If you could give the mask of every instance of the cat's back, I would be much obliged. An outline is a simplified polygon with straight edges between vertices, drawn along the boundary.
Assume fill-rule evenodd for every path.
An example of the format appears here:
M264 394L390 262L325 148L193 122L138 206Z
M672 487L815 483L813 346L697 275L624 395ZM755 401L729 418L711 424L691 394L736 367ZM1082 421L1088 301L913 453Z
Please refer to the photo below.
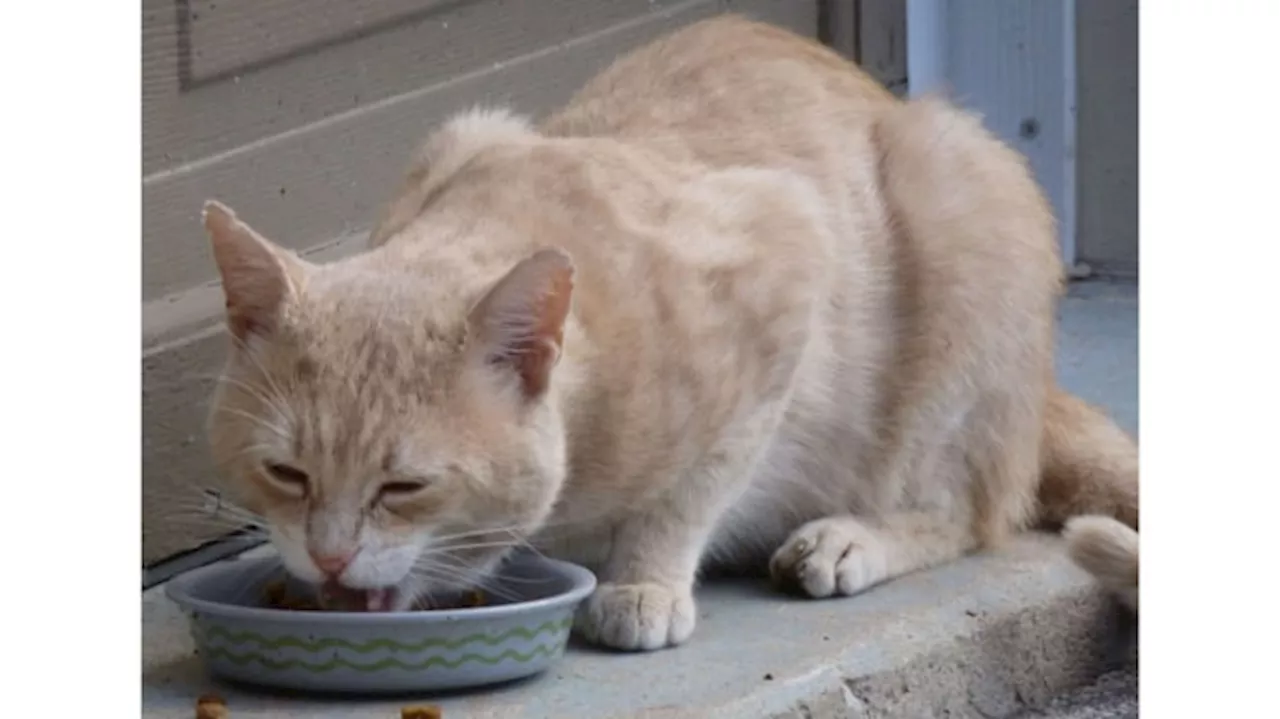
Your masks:
M606 351L626 356L622 365L644 374L665 363L687 363L695 353L670 348L721 347L743 364L771 362L776 346L796 344L814 306L848 306L847 287L876 293L881 283L869 281L890 259L884 209L876 196L875 122L900 102L859 69L822 45L774 26L723 15L688 26L623 56L594 78L560 111L533 128L500 113L460 116L433 135L371 241L376 247L415 222L419 230L405 233L391 254L431 257L479 252L512 262L535 245L555 245L567 250L577 266L575 301L578 318ZM450 217L484 217L486 224L511 230L473 234L440 231Z
M425 213L450 206L507 220L533 243L562 245L608 289L635 275L635 264L649 265L653 255L674 261L670 279L688 290L686 271L705 272L717 265L767 264L799 254L816 255L815 264L881 265L887 254L883 209L871 190L877 184L873 126L900 102L852 64L820 44L774 26L728 15L692 24L624 55L586 84L563 109L531 128L500 113L458 116L433 136L409 173L404 190L385 213L370 241L375 248ZM861 240L839 249L840 258L827 257L832 231ZM825 226L796 231L815 221Z
M816 42L771 25L728 15L695 23L627 54L584 86L564 109L548 118L540 129L549 136L610 136L715 165L792 165L798 159L817 162L837 137L847 141L871 126L878 114L898 101L858 67Z
M578 255L614 288L643 275L649 294L686 310L662 314L665 322L696 325L699 315L723 320L744 312L760 318L803 303L788 295L825 296L880 270L891 260L885 212L876 194L877 158L873 128L880 117L902 104L862 70L819 43L776 26L732 15L724 15L690 25L627 53L587 83L562 110L543 120L537 132L553 141L559 139L590 167L602 202L627 230L608 240L569 238ZM641 272L621 257L640 257ZM777 306L748 306L756 301L777 302Z

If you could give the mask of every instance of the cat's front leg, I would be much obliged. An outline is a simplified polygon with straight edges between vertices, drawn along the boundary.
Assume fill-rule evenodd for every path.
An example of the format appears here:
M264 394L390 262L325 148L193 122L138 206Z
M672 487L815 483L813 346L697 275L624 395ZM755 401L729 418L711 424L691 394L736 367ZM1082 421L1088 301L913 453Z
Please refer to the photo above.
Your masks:
M699 468L652 502L629 513L615 525L609 555L600 572L600 584L578 613L577 630L587 641L621 650L654 650L681 644L691 636L696 624L696 607L693 591L700 560L719 517L741 493L749 478L748 472L758 453L753 449L745 449L736 457L724 452L711 453L719 458L713 465Z
M577 629L586 641L621 650L654 650L683 643L691 635L696 624L696 607L693 590L699 558L709 535L712 522L690 517L684 512L670 512L667 501L623 521L615 530L610 557L601 570L601 583L579 611Z

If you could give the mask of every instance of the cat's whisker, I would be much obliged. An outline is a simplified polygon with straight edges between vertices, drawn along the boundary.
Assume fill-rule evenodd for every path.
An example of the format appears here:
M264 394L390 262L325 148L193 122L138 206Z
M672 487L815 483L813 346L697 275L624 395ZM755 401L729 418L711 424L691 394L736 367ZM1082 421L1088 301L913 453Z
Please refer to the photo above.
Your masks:
M166 526L170 529L181 528L197 531L203 534L212 532L222 537L227 538L233 537L265 541L269 541L269 535L264 531L238 524L226 524L215 522L209 522L199 518L178 521Z
M250 522L258 524L266 524L266 520L258 515L231 507L222 506L209 502L200 502L178 503L171 503L171 516L187 515L214 518L224 518Z
M263 428L271 431L284 441L292 441L292 435L280 426L258 415L232 407L220 406L215 411L220 413L224 413L242 418L252 422Z
M250 444L227 456L224 461L229 462L240 459L243 457L256 454L267 454L272 450L279 448L279 443L258 442L260 443Z
M219 492L206 489L189 493L184 493L179 496L169 495L162 495L172 504L178 506L214 508L216 509L260 516Z
M530 533L531 529L521 525L510 525L495 527L484 527L451 534L443 535L432 538L437 542L446 542L481 535L503 533L524 536ZM561 521L559 522L547 522L537 527L536 531L541 532L549 529L568 528L580 523L572 521Z
M495 541L491 542L478 542L465 544L445 545L424 550L424 556L433 556L438 553L441 554L449 554L473 550L491 548L508 548L521 546L521 543L516 541Z
M286 410L288 404L283 397L273 398L271 393L256 385L236 378L225 372L197 372L186 374L179 380L151 385L157 389L168 389L187 386L193 381L209 381L215 383L226 383L237 387L243 390L283 417L288 417L292 414ZM213 396L208 396L201 400L201 405L208 405Z
M493 542L443 547L430 548L422 553L419 560L426 560L438 565L443 564L451 568L466 572L477 572L462 557L457 556L457 552L471 549L527 547L539 556L544 556L538 550L522 540L511 542ZM545 582L547 580L514 577L501 575L500 580L505 583L536 584ZM492 573L485 576L493 576Z
M252 571L241 575L243 580L240 589L246 590L258 585L264 584L266 579L281 569L282 565L277 561L275 562L265 562L259 567Z
M457 574L440 567L431 568L418 568L409 574L419 586L424 587L433 586L443 590L444 595L476 586L473 578Z
M484 573L475 567L459 557L442 552L437 553L423 553L419 555L411 569L417 569L423 567L439 567L444 566L458 571L467 572L474 574L479 574ZM442 565L440 560L445 559L451 560L455 564L449 565Z
M198 507L180 507L167 514L167 519L187 519L241 526L249 525L258 526L266 526L265 522L257 518L225 512L214 513Z
M193 496L184 496L171 499L167 502L177 512L188 511L206 516L227 516L257 524L267 525L266 517L247 509L220 495L201 492Z
M248 344L235 335L231 335L232 342L240 349L241 355L247 358L256 367L263 378L268 384L273 396L286 403L284 394L279 385L258 359Z
M425 566L416 566L410 574L414 577L429 582L438 580L458 588L475 588L500 599L511 601L518 600L520 596L502 588L495 577L481 571L472 569L468 571L457 567L448 567L437 564Z
M537 547L532 544L526 537L518 536L515 539L518 546L532 553L537 556L545 558L545 554Z
M171 531L174 527L187 527L204 531L211 530L221 530L228 534L237 534L264 539L269 537L269 528L266 522L256 518L228 513L210 513L206 508L196 507L178 507L166 515L163 525Z
M240 389L251 395L281 417L289 417L290 413L286 411L282 403L284 398L274 399L265 391L247 382L232 377L224 373L217 377L217 381L227 383Z
M215 530L226 536L232 536L245 537L265 540L269 539L269 534L264 530L237 523L231 523L211 522L201 518L188 518L188 519L171 523L169 528L180 527L204 531Z
M546 583L548 579L522 578L499 573L493 574L487 574L492 580L507 584L516 584L529 585ZM445 560L454 563L445 565L464 571L480 571L474 569L458 558L447 555L439 555L431 558L435 562L441 562Z
M220 516L229 519L257 525L266 526L268 523L266 519L252 513L242 512L232 509L223 508L212 513L212 516Z
M514 527L508 528L483 528L433 537L433 541L440 543L484 535L500 533L507 533L520 531L521 529Z
M266 526L237 518L208 516L194 513L179 514L175 513L165 523L166 528L183 527L222 529L229 533L244 533L265 538L269 536L269 530Z

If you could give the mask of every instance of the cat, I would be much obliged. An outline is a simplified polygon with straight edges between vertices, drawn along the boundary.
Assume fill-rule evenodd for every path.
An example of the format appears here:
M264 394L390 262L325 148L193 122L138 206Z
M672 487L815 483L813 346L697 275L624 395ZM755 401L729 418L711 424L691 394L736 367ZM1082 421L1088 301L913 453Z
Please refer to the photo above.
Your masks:
M258 234L229 208L211 200L203 216L224 290L231 349L208 424L216 464L245 506L265 517L284 564L300 579L350 588L375 609L402 609L422 593L455 591L484 580L513 548L525 545L593 567L601 582L579 610L576 629L587 641L622 650L653 650L685 642L695 629L695 579L707 568L769 572L780 586L815 598L852 595L903 574L952 560L1035 525L1068 526L1072 554L1114 591L1136 597L1137 540L1112 530L1137 528L1137 444L1102 413L1054 386L1054 312L1065 283L1050 209L1021 157L982 128L981 120L937 97L900 101L849 62L819 44L766 24L728 15L690 25L625 55L539 124L500 108L459 113L429 136L372 230L367 252L315 266Z

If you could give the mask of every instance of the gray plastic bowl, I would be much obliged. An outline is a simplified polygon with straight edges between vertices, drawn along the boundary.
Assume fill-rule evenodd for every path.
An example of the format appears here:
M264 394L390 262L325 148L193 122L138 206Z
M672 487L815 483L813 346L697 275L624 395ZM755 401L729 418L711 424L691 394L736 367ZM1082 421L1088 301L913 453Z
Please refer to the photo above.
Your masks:
M593 591L597 580L589 570L566 562L525 554L508 563L497 578L495 595L514 597L504 603L467 609L381 613L294 611L262 607L265 584L286 577L276 558L233 560L198 569L168 583L166 595L186 611L199 655L214 676L261 686L294 690L351 693L429 692L467 688L512 680L540 673L563 656L576 607Z

